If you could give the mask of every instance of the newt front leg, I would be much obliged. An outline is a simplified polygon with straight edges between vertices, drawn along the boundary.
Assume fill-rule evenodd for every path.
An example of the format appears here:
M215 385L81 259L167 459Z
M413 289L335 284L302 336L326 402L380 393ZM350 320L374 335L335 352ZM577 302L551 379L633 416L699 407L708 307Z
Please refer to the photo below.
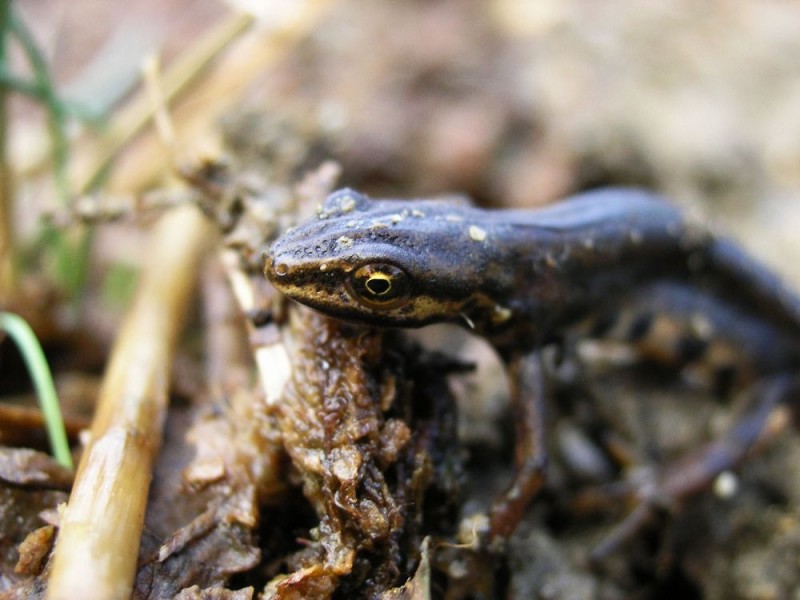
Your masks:
M542 487L547 463L547 453L544 418L545 408L545 384L540 351L512 356L507 362L511 407L515 430L515 476L509 488L493 504L490 516L490 541L507 539L515 529L522 517L526 508Z

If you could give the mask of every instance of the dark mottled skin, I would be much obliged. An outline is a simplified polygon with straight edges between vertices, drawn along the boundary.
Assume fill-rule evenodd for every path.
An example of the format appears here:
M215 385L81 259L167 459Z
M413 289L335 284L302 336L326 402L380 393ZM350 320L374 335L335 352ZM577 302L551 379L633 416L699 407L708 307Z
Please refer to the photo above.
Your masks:
M576 324L592 317L612 323L621 310L638 313L622 336L637 342L646 338L656 316L666 314L677 323L676 353L689 360L701 359L713 343L725 343L764 375L789 369L800 363L800 299L774 275L728 240L717 238L658 196L639 190L610 188L578 195L555 204L531 211L491 211L460 204L431 201L371 200L353 190L342 190L327 198L317 219L285 232L265 255L265 274L277 288L296 300L335 317L377 326L414 327L442 321L460 322L491 341L508 366L517 428L517 479L505 497L495 505L492 515L492 537L506 537L514 528L528 499L539 489L545 461L541 411L542 388L538 349L562 339ZM372 264L388 264L402 269L408 276L408 296L385 309L360 301L346 282L359 267ZM705 326L695 326L699 316Z
M351 190L338 191L325 201L318 219L293 228L277 240L266 255L266 273L271 282L294 299L338 318L382 326L416 327L439 321L470 323L504 355L530 350L559 337L563 329L579 318L605 308L650 281L686 282L777 328L788 329L800 339L800 302L778 279L728 241L715 239L696 224L688 223L677 209L651 193L626 189L607 189L580 195L534 211L491 211L447 202L371 200ZM411 303L384 311L361 305L351 298L341 282L348 276L340 270L370 263L389 263L402 267L413 279L412 296L431 297L429 309L421 311ZM470 225L485 232L482 240L470 235ZM276 274L277 264L287 271L283 276ZM322 287L328 293L322 297L315 293ZM325 272L319 270L323 262L329 265Z

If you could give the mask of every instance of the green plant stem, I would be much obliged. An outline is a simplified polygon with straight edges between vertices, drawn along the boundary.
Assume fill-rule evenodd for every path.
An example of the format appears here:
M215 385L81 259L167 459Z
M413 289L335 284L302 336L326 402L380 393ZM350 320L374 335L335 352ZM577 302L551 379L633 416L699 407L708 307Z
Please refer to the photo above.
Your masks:
M13 210L13 183L11 170L7 158L7 129L6 90L0 87L0 300L7 300L13 296L16 285L16 277L14 259ZM0 0L0 70L5 71L7 63L6 48L6 37L10 24L10 0Z
M48 127L51 139L53 167L57 193L63 203L67 204L71 195L70 183L68 174L69 142L66 130L70 107L60 99L57 93L46 61L27 26L13 11L8 11L8 30L19 44L32 70L33 82L20 81L4 69L0 78L0 84L4 83L10 88L35 97L46 107L48 118ZM84 285L88 260L86 249L92 239L89 232L81 230L71 239L61 232L48 230L44 235L51 240L50 247L54 256L55 274L68 297L76 299Z
M47 101L47 91L44 92L37 83L17 76L9 72L0 70L0 88L4 88L9 91L24 95L34 100L44 103ZM88 109L79 104L64 98L58 98L58 102L64 114L73 117L90 126L100 126L104 120L104 114L100 112Z
M42 93L38 86L34 83L22 78L16 76L3 70L0 73L0 87L4 88L4 91L11 91L25 95L36 100L42 100Z
M12 313L0 312L0 329L6 332L15 342L19 348L33 381L44 418L49 439L55 459L65 467L72 468L73 466L65 429L56 392L51 373L41 346L33 331L24 319Z
M53 145L53 158L57 189L61 198L65 203L69 198L69 184L67 174L67 163L69 146L66 131L67 111L56 94L46 61L41 53L32 36L22 20L12 12L9 16L10 31L19 43L32 69L35 81L34 85L39 91L39 96L47 108L48 124Z
M57 189L62 200L66 202L69 197L69 184L67 175L68 141L66 133L66 112L55 92L46 62L29 31L22 21L11 13L10 18L11 30L20 44L31 65L35 79L35 85L39 90L40 96L47 108L49 128L53 143L53 158Z

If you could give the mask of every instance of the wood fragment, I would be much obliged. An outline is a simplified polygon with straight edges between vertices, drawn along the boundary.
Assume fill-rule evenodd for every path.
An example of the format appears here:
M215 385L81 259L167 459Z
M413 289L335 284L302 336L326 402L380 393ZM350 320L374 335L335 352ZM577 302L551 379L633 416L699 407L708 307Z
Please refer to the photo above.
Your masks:
M40 573L51 548L55 531L55 527L51 525L46 525L31 532L19 546L19 559L15 567L15 573L30 575L36 575Z

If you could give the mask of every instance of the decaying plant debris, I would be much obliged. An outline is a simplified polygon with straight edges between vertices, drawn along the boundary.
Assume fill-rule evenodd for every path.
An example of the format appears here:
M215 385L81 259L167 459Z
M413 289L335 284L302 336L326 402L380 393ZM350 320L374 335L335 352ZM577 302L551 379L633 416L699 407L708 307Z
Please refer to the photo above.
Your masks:
M447 386L446 374L465 369L462 364L424 353L401 337L341 324L296 306L280 308L275 297L271 322L252 324L251 338L268 344L277 327L276 319L285 321L283 328L292 370L281 397L265 410L271 417L260 425L262 433L272 427L273 436L290 460L289 480L294 482L293 490L283 490L295 510L268 511L261 524L262 544L286 553L268 557L263 573L271 578L264 591L265 597L327 597L333 594L378 596L406 583L419 566L424 536L453 532L456 524L460 470L454 400ZM317 176L305 180L305 199L315 205L325 196L325 174L332 171L324 165ZM245 205L242 218L228 232L238 245L252 226L246 218L258 210ZM216 190L218 199L231 198L224 185ZM219 182L226 182L225 169L216 172ZM241 258L254 255L245 243ZM264 376L274 376L266 365ZM297 504L300 489L304 500ZM258 193L250 201L258 203Z
M286 559L292 573L269 584L266 590L282 598L294 593L304 597L323 597L333 593L377 596L406 581L418 564L423 536L453 530L458 487L457 446L453 400L445 384L446 369L434 369L435 361L415 358L415 347L383 344L382 334L350 328L305 311L291 323L298 342L292 377L278 411L284 446L288 452L305 496L319 519L306 542Z
M116 488L93 487L47 458L37 411L29 407L22 369L3 344L0 425L0 599L72 597L72 583L53 575L59 545L70 546L68 495L86 489L88 534L102 537L102 557L127 564L107 577L90 557L67 569L85 587L81 600L112 597L201 599L302 598L497 598L600 599L669 597L758 600L791 597L800 584L800 444L786 413L774 413L771 431L750 460L680 506L662 506L642 529L593 565L589 559L667 466L718 438L752 398L745 389L724 400L679 374L648 364L623 347L583 344L572 357L549 357L549 464L547 484L504 551L489 553L478 546L487 506L509 481L513 461L502 371L488 347L461 331L384 332L334 322L279 299L261 275L260 252L281 230L314 215L317 204L339 184L392 197L462 193L487 206L518 207L549 201L583 187L605 183L653 186L703 213L798 282L796 201L800 187L796 7L732 2L698 11L688 0L670 0L647 12L625 3L483 1L304 3L295 25L273 31L246 15L227 15L198 46L178 40L195 54L164 68L163 98L196 85L176 103L157 107L162 130L134 142L114 134L141 128L152 110L141 95L109 130L111 147L78 139L74 173L82 196L85 180L128 143L104 191L51 214L51 222L69 231L76 221L115 220L98 228L98 256L145 255L139 290L169 264L154 244L131 239L132 231L176 210L192 212L210 248L195 268L187 258L181 293L146 294L145 305L170 325L132 325L122 337L116 331L127 317L108 314L92 281L79 319L39 273L31 274L5 308L26 316L40 335L56 372L73 450L88 465L109 431L142 444L125 457L137 477L121 477L112 460L95 481L115 482ZM128 386L114 387L103 364L129 333L145 360L123 351L118 367ZM167 230L165 237L180 246L184 226ZM19 170L28 177L38 162L27 156ZM173 317L188 322L182 338ZM110 403L96 411L100 395Z

